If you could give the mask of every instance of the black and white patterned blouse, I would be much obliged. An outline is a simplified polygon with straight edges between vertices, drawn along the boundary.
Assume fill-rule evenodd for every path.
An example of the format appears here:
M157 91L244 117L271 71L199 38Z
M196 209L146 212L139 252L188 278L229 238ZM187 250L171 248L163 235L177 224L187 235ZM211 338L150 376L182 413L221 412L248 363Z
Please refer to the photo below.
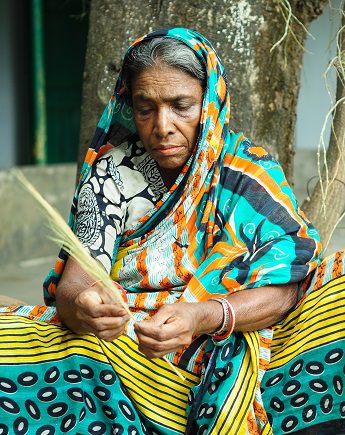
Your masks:
M141 146L130 146L126 143L113 149L99 159L91 169L80 190L76 218L76 235L82 243L96 259L102 263L106 270L110 273L116 238L137 224L140 218L144 216L157 202L167 190L161 177L157 164Z

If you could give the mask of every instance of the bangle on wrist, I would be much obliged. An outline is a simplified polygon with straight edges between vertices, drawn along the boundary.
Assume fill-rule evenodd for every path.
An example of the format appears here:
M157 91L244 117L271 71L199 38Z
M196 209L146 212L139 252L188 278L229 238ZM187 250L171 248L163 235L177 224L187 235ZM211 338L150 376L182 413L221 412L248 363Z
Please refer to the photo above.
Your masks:
M212 339L220 341L226 338L231 335L234 329L235 325L235 313L232 304L225 298L211 298L208 300L214 300L218 302L222 305L223 311L223 321L221 327L217 330L209 334L212 336Z

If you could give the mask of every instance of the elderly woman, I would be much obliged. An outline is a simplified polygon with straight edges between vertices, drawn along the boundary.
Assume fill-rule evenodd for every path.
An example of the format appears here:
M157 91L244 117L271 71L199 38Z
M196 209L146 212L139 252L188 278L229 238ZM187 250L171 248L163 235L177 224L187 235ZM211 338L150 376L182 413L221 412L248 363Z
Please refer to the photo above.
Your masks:
M62 251L44 286L47 306L6 308L1 318L0 433L159 434L276 434L291 433L329 421L334 429L345 414L343 391L344 318L340 295L345 286L343 252L319 265L320 245L316 231L302 213L277 161L242 135L229 129L230 109L227 80L222 64L210 43L198 33L186 29L176 28L152 33L138 40L129 48L113 95L99 122L94 139L87 155L73 204L70 224L86 248L104 267L119 286L132 314L128 316L111 291L91 279L88 273ZM176 366L186 379L181 381L162 356Z

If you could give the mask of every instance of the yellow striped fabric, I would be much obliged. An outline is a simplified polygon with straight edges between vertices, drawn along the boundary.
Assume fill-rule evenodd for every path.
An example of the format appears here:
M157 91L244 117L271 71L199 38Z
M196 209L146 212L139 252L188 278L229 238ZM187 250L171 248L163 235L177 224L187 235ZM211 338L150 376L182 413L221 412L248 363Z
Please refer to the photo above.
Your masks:
M0 364L10 364L41 363L56 360L63 359L71 355L79 355L94 359L103 362L108 362L99 345L99 341L94 335L90 334L79 336L73 333L69 330L56 325L47 324L46 322L34 321L21 316L10 315L12 316L0 316L0 326L2 339L0 343ZM9 353L9 346L11 350Z
M311 292L301 305L288 316L283 323L274 327L274 339L272 344L271 353L270 369L274 369L284 365L303 352L307 352L332 341L345 338L345 312L344 308L345 300L344 294L345 282L345 277L344 275L334 279L322 287ZM342 291L343 295L339 296Z
M213 435L222 434L247 434L247 416L254 399L258 374L259 354L259 336L257 332L248 332L243 334L247 344L246 351L237 377L224 402L218 417L209 433Z
M199 378L192 373L179 369L186 380L182 381L163 359L148 360L143 354L139 352L137 344L127 336L122 336L113 343L101 342L102 347L104 351L115 370L138 409L149 419L159 423L161 426L171 428L184 433L186 422L186 405L190 388L199 382Z

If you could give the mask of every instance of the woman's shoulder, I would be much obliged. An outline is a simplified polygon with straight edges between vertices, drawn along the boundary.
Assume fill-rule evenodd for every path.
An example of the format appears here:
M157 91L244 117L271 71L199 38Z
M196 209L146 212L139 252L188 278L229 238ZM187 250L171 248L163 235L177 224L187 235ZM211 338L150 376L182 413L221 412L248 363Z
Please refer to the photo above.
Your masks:
M274 186L281 192L285 191L291 196L291 191L282 168L276 157L271 154L265 147L256 144L241 133L230 132L230 138L226 152L223 159L222 170L223 174L222 179L232 186L241 186L241 188L251 188L253 181L266 189L270 189Z
M278 163L277 159L271 154L267 147L260 144L256 144L251 140L242 132L238 133L234 131L230 131L230 141L231 147L228 149L228 153L232 154L235 157L240 157L246 160L254 162L266 162L270 161L276 163Z

